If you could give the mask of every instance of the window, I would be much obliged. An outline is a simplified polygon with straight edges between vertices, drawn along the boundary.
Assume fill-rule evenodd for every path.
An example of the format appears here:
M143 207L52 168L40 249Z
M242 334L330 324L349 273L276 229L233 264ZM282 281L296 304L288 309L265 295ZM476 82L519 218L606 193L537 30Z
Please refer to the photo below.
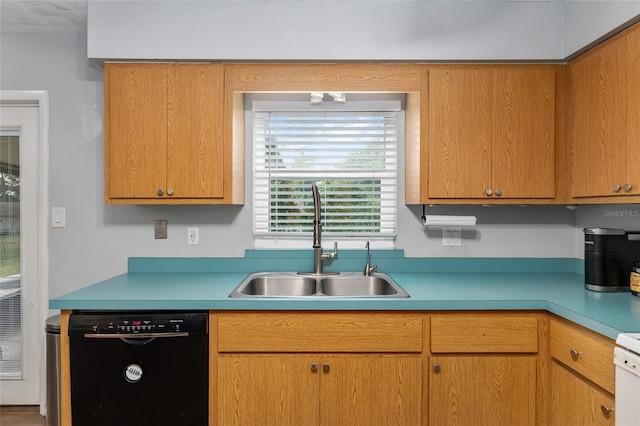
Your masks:
M23 379L22 309L21 294L20 219L20 131L16 129L0 129L0 379Z
M322 228L324 236L368 239L375 238L392 239L396 236L397 210L397 171L398 119L401 101L352 101L339 105L330 101L321 106L310 106L309 101L253 101L253 211L254 233L257 239L310 238L313 231L313 205L311 184L317 183L321 198Z

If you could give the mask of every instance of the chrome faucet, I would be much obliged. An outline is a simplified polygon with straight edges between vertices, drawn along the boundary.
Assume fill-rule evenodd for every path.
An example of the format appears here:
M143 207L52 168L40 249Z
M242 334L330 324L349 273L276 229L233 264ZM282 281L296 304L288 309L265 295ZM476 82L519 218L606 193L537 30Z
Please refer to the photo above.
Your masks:
M314 208L313 231L314 266L313 274L318 275L323 274L323 267L322 262L325 260L330 260L337 256L338 251L337 242L334 242L334 248L332 253L324 253L321 244L321 236L322 230L321 226L320 203L320 199L318 189L316 184L312 184L312 188Z
M366 263L363 274L366 276L370 276L372 272L376 272L378 268L377 265L370 266L370 248L369 241L366 242L367 258Z

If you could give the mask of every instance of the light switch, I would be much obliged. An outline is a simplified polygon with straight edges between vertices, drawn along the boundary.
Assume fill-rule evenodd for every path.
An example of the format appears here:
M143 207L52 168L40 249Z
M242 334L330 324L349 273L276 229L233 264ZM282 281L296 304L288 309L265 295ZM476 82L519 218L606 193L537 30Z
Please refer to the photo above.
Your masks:
M62 207L52 207L51 218L51 226L54 228L64 228L66 225L66 208Z

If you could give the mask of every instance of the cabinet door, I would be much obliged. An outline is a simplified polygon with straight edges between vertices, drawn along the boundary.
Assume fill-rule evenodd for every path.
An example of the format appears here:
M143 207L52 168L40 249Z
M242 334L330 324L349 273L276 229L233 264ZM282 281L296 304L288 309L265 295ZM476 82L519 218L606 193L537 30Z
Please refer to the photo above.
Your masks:
M491 187L491 69L470 69L431 69L429 75L428 166L428 198L486 198L485 191Z
M167 189L173 198L222 198L224 194L223 181L224 163L223 140L223 66L215 64L175 64L170 66L168 73L168 97L167 106L168 128L167 173Z
M626 37L627 45L627 54L625 58L627 62L626 75L628 85L627 122L627 137L625 174L626 174L625 184L631 185L629 190L623 189L627 195L636 195L640 194L640 168L638 164L640 157L640 45L640 27L636 26L629 33Z
M319 370L312 371L312 363L318 363L318 357L287 355L224 355L218 357L218 394L217 425L271 425L276 426L285 425L318 426Z
M166 184L166 150L167 136L166 117L167 89L166 85L167 75L166 66L159 64L105 64L105 97L106 111L105 164L106 198L158 198L157 190L161 190L164 195Z
M627 99L626 70L624 64L626 40L620 37L586 54L568 65L570 83L570 105L569 116L571 120L569 127L571 150L571 193L572 197L609 196L619 194L624 191L614 192L614 185L625 185L624 166L626 159L626 111Z
M493 77L492 166L492 179L491 188L494 196L505 198L554 198L555 192L555 71L550 69L528 69L498 68L493 71Z
M552 398L551 405L550 424L561 426L573 424L578 425L608 425L613 426L615 422L614 401L613 396L555 361L551 365L551 392Z
M419 355L395 356L354 356L323 357L321 369L320 412L320 424L325 425L416 425L421 424L422 404L422 360Z
M439 356L430 358L431 368L429 375L429 425L534 425L536 421L536 356L522 355L524 356Z

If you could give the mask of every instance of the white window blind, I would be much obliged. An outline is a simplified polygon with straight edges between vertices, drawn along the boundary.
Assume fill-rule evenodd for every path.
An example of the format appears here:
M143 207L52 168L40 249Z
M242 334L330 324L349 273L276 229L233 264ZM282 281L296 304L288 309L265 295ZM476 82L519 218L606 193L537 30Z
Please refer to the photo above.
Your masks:
M21 291L20 224L20 130L0 129L0 379L23 379L23 336Z
M394 238L396 234L397 214L397 110L400 102L381 102L395 106L386 110L374 110L370 108L354 111L351 104L348 111L326 111L308 110L308 103L305 111L254 108L253 117L254 156L253 179L254 232L257 237L309 237L313 231L313 206L311 183L317 184L320 191L323 234L336 237L367 237Z

